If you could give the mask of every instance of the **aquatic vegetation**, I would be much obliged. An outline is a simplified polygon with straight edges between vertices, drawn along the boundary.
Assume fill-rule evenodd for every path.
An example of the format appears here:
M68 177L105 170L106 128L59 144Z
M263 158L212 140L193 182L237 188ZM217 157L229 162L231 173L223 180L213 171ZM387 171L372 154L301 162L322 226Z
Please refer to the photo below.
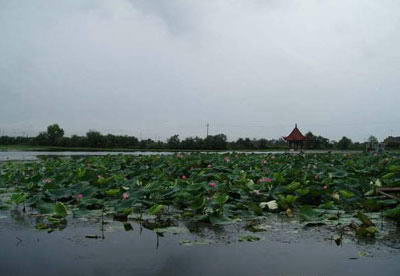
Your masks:
M174 227L166 221L170 218L203 222L217 225L252 219L273 212L281 212L286 216L297 216L309 226L315 226L334 221L340 224L342 212L358 212L357 217L363 223L357 227L359 235L374 236L376 228L362 212L383 211L383 216L399 220L399 200L388 198L377 193L380 187L400 187L400 157L392 154L375 155L365 154L237 154L208 154L202 153L174 155L86 157L79 159L62 159L48 158L39 162L21 163L3 163L0 168L0 187L3 193L9 193L9 198L0 197L1 209L14 205L28 207L47 218L37 228L53 228L66 223L65 218L69 215L79 217L92 210L99 210L101 215L113 216L117 220L126 221L129 217L139 213L139 218L146 215L153 215L156 222L152 227L161 233L159 224L165 223L165 227ZM263 230L254 224L251 228L255 231Z
M250 235L246 235L244 236L240 236L239 238L239 242L250 242L259 241L261 238L257 236Z
M182 240L181 239L180 244L184 246L203 245L208 245L212 244L212 241L208 240Z

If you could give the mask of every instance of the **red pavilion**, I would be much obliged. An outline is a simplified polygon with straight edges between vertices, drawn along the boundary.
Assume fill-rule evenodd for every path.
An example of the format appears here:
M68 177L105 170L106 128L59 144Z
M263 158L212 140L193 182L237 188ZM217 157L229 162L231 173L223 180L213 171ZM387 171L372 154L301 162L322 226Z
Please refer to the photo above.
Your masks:
M292 131L287 137L282 137L288 142L289 148L293 148L296 149L300 148L302 149L304 145L304 140L305 142L306 138L300 131L297 127L297 123L296 122L295 127Z

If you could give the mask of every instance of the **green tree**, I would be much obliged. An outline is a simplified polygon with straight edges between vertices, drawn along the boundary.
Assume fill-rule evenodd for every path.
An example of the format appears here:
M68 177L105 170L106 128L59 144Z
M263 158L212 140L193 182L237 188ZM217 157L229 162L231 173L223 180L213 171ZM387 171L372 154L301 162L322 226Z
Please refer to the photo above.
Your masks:
M316 143L317 147L315 148L320 149L326 149L330 147L330 143L329 139L322 136L317 136L316 139Z
M58 141L64 136L64 130L57 124L52 124L54 125L49 125L47 128L47 135L48 141L50 145L57 145Z
M92 130L90 130L90 131L86 133L87 140L89 147L102 147L104 141L103 136L100 132Z
M35 145L38 145L45 146L49 144L49 138L47 132L40 132L39 135L37 135L34 139L34 141L33 141Z
M218 150L222 149L226 149L227 145L227 138L225 134L218 134L216 135L211 135L207 136L204 140L204 145L205 149L214 149Z
M173 149L178 149L180 146L180 141L179 136L180 135L176 134L172 136L167 140L167 142L168 148Z
M305 136L306 137L305 146L306 149L311 149L315 148L316 144L316 138L312 132L310 131L306 133Z
M371 135L368 139L368 142L371 144L378 144L379 143L378 139L374 136Z
M337 144L338 148L342 150L346 150L350 148L352 144L352 140L344 136L343 136L339 142Z
M87 146L86 139L87 138L83 136L73 135L72 136L69 140L69 145L73 147L82 147Z

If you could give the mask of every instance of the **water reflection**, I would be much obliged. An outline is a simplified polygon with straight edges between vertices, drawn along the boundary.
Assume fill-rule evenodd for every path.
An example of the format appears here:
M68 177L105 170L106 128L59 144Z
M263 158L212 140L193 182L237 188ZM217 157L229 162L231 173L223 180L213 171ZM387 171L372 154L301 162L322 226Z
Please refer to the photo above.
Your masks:
M400 254L386 249L380 245L380 250L376 250L376 245L358 245L354 243L345 242L339 247L327 240L324 231L296 229L295 223L283 221L283 230L279 224L282 220L271 218L272 228L261 235L266 239L256 242L238 242L238 237L242 232L234 225L214 228L206 224L181 223L190 230L182 234L165 233L161 235L145 227L142 222L129 220L133 230L125 231L123 222L113 221L108 218L96 223L86 220L69 218L68 228L50 233L33 229L37 219L17 209L0 213L7 217L0 220L0 242L2 246L0 253L0 275L7 275L300 275L345 275L349 273L361 275L398 275L400 268L398 261ZM204 238L212 239L213 243L207 245L201 244L182 245L181 240L200 240ZM96 235L103 238L97 239L85 238L86 235ZM359 252L367 252L368 258ZM300 232L294 234L295 229Z
M100 152L102 151L96 152L64 151L56 152L34 151L0 151L0 161L33 161L38 160L42 157L47 156L70 157L96 156L113 155L120 155L118 154L127 155L151 155L162 154L162 155L169 154L173 154L169 152L147 152L143 151L133 152Z

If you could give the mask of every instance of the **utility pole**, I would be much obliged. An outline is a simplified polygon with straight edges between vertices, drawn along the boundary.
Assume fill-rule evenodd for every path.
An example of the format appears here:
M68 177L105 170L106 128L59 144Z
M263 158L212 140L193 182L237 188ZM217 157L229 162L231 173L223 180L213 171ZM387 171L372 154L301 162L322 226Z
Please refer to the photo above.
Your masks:
M209 135L209 123L208 122L206 126L207 130L207 132L206 139Z

